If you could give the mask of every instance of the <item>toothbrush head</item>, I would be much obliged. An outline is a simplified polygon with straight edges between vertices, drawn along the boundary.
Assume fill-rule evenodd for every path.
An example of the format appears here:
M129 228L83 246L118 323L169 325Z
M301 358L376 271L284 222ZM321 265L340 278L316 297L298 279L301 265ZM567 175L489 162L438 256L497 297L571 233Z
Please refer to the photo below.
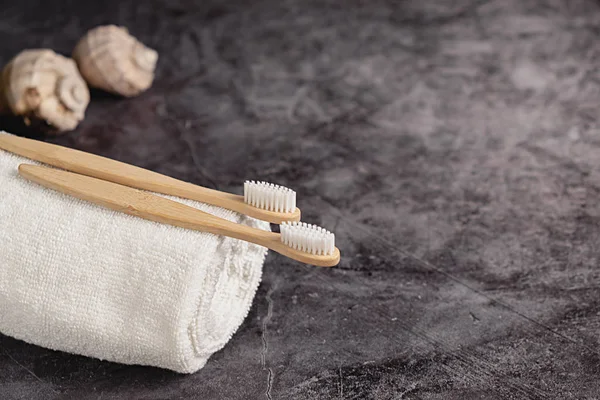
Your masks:
M321 227L301 222L285 222L280 225L281 241L285 244L294 249L303 251L315 255L333 255L335 251L335 235Z
M281 186L265 182L246 181L244 184L244 202L257 208L275 212L290 213L295 212L296 206L296 192L288 188Z

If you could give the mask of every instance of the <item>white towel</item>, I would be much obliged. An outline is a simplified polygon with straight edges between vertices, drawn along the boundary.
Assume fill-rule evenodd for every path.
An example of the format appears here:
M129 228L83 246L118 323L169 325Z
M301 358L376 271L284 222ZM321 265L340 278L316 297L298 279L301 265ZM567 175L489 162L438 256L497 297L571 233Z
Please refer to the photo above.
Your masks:
M261 277L262 267L267 249L233 239L152 222L106 209L42 187L19 177L17 168L20 163L31 161L0 150L0 333L48 348L126 364L149 365L173 370L182 373L192 373L203 367L210 356L224 346L246 317ZM176 200L229 220L268 230L269 224L216 207L180 199Z

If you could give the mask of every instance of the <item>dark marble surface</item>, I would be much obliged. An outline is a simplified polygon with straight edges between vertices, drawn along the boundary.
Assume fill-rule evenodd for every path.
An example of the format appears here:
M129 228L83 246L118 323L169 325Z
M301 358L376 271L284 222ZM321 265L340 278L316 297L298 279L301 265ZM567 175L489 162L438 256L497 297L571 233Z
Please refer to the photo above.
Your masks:
M245 178L263 179L296 188L306 220L334 229L344 256L338 268L322 269L304 266L270 253L261 285L249 317L228 345L199 372L188 377L153 368L124 366L42 349L0 335L0 399L600 399L600 204L600 125L597 118L600 101L600 3L592 0L419 0L155 1L20 1L0 4L1 62L27 47L50 47L67 54L87 28L104 23L122 24L161 54L154 88L137 98L125 100L95 92L85 120L76 131L52 141L135 164L206 186L238 192Z

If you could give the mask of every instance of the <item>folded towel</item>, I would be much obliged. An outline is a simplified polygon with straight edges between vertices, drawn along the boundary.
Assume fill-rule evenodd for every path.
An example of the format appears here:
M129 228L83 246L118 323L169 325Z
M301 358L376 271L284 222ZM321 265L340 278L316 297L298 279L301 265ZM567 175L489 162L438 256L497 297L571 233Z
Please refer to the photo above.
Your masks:
M262 267L267 250L263 247L233 239L152 222L106 209L42 187L19 177L17 170L19 163L35 163L0 150L0 333L48 348L126 364L148 365L170 369L182 373L192 373L203 367L210 356L223 347L246 317L261 277ZM269 224L230 211L200 203L168 197L228 220L267 230Z

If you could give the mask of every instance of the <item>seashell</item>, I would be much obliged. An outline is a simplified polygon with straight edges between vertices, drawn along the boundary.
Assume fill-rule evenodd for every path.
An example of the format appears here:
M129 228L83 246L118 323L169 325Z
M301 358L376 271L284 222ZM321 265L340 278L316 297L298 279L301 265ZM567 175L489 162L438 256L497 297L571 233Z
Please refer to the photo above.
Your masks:
M33 49L23 51L15 56L3 69L1 78L2 98L0 109L9 110L15 115L23 116L27 125L31 124L33 119L43 120L56 132L73 130L83 118L90 99L89 89L80 74L75 63L72 59L60 55L49 49Z
M77 63L81 73L90 86L128 97L137 95L150 87L154 78L154 72L158 58L158 53L154 50L147 47L129 34L126 28L110 25L93 28L78 42L73 52L73 57Z

